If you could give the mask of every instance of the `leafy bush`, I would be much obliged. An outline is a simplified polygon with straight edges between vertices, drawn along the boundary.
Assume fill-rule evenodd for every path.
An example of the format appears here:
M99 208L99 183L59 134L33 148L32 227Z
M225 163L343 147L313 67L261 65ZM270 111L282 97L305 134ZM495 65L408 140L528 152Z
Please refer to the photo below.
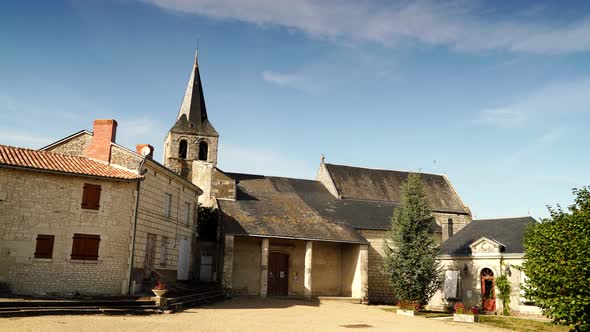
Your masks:
M502 301L503 307L502 314L506 316L510 316L510 305L511 285L506 275L500 275L496 280L496 285L499 291L498 298Z
M526 233L524 242L525 252L525 261L522 268L529 280L525 286L525 296L542 309L545 315L552 318L554 322L569 326L574 331L590 331L590 192L588 186L581 189L574 189L575 201L565 212L558 204L556 209L549 207L551 217L532 227Z

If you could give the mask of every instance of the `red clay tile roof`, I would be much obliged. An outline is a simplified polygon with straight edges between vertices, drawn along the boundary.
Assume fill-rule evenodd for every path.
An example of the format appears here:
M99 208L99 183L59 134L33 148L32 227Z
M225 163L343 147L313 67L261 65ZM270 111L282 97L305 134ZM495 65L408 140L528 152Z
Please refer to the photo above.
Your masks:
M140 180L142 176L132 172L114 167L85 157L65 155L51 152L34 150L3 145L0 145L0 166L23 168L72 174L78 175L126 180Z

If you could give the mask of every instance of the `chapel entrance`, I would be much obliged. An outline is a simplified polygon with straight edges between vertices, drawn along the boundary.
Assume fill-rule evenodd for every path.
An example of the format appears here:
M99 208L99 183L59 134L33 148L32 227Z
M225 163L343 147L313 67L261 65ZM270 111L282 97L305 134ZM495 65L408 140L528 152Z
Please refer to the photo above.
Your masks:
M494 275L492 270L488 268L484 268L481 272L481 285L482 293L483 311L495 311L496 307L495 294L495 284Z
M289 259L289 255L287 254L275 252L270 252L268 260L268 292L267 292L269 296L288 296L288 283L289 273L288 269Z

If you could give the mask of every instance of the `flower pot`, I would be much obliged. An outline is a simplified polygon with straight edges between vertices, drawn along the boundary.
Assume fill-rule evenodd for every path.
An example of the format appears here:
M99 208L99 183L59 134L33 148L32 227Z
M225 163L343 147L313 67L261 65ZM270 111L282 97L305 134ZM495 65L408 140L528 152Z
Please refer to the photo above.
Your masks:
M396 313L399 315L410 316L415 316L417 312L414 310L397 309Z
M478 317L477 315L463 314L456 314L456 312L453 316L453 320L457 322L475 323L476 322L478 321Z
M160 290L152 289L152 291L158 298L163 296L167 291L168 290Z

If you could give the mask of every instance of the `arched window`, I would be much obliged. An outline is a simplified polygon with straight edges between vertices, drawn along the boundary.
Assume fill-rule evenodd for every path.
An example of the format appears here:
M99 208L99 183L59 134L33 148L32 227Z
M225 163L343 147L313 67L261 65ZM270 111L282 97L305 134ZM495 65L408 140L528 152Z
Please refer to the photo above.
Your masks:
M207 142L203 141L199 143L199 150L198 159L204 161L208 161L208 146Z
M178 156L179 158L186 159L187 155L187 141L183 139L179 142Z

